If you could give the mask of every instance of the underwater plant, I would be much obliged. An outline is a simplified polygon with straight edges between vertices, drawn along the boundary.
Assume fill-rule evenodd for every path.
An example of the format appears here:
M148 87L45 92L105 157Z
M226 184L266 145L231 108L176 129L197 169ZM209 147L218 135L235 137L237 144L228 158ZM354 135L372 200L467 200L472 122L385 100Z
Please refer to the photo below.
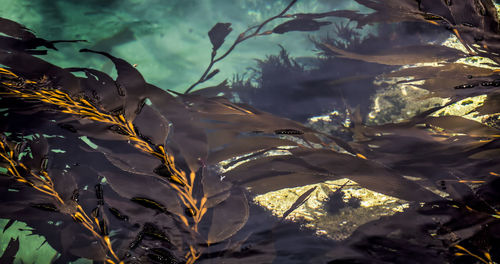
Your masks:
M370 15L347 10L305 14L285 14L298 1L294 0L278 14L240 34L226 52L218 56L218 51L231 31L231 23L218 23L207 33L212 46L210 63L199 79L183 93L170 93L147 82L133 65L106 52L87 49L79 50L91 56L103 56L113 63L117 72L116 79L98 70L83 67L61 68L33 55L46 53L41 47L55 49L54 43L37 37L21 24L7 19L0 20L0 94L1 135L0 140L1 218L9 219L7 228L16 221L24 222L40 235L59 253L53 263L66 263L82 258L108 263L388 263L465 263L473 261L492 263L500 258L500 197L499 128L459 116L433 115L442 105L424 112L404 122L369 126L364 120L367 110L353 110L359 104L366 105L376 88L371 84L376 77L401 77L400 83L415 81L432 95L450 97L449 105L473 95L486 94L487 99L478 111L489 118L498 117L498 18L491 0L473 0L455 4L448 1L355 1L374 10ZM402 212L363 224L344 241L328 240L283 219L313 197L315 186L302 193L281 217L275 217L251 201L254 196L272 191L340 179L347 179L373 191L408 201L409 207ZM250 87L241 79L231 84L192 90L217 74L212 68L242 42L252 37L296 31L314 31L331 23L319 19L337 16L352 19L360 27L366 24L412 21L398 26L380 26L378 34L361 39L348 24L337 24L337 36L347 41L330 38L314 41L321 54L317 69L306 69L288 55L283 47L279 55L259 61L261 87ZM331 101L348 109L352 124L345 127L350 134L341 138L308 127L299 122L312 115L331 110ZM401 35L404 27L421 33L437 26L444 34L453 35L466 47L464 51L428 43L426 38L416 37L410 40ZM491 59L490 68L462 64L456 60L475 54ZM341 185L329 198L331 214L343 206ZM1 260L12 261L21 244L12 239ZM216 94L229 91L251 105L233 102ZM262 31L266 24L276 19L289 19L270 30ZM323 95L334 98L312 109L307 108ZM280 108L288 104L300 110L289 115ZM280 92L285 102L272 104ZM383 46L388 31L395 36ZM360 202L352 197L350 207L360 206ZM293 75L280 85L275 79ZM436 66L420 65L429 62L440 63ZM273 99L263 103L266 93Z

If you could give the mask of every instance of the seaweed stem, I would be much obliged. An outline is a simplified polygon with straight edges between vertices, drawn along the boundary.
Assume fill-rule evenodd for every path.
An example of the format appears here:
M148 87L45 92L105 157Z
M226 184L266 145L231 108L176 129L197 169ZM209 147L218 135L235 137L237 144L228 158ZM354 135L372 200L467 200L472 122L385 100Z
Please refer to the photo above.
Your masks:
M256 36L263 35L267 35L273 32L267 31L260 33L260 32L265 25L274 20L278 18L287 18L292 16L284 15L298 0L292 0L280 13L276 15L265 20L265 21L258 25L250 27L243 32L239 34L237 38L226 52L220 56L216 58L216 51L212 50L210 62L205 71L202 75L199 80L192 84L183 94L187 94L191 92L193 88L207 80L206 78L208 74L211 70L214 64L218 62L223 59L231 53L238 44L246 40ZM245 34L249 33L252 29L256 29L251 34L247 35Z

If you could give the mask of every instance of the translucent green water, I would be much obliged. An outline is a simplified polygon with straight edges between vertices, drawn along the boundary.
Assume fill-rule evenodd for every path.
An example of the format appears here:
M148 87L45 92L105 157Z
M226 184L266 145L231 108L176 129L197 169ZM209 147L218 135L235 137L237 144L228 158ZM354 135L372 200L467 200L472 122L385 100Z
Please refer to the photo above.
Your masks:
M96 56L77 56L74 52L83 47L112 51L114 55L125 59L136 65L148 81L165 89L184 91L188 83L193 83L208 64L211 48L207 34L211 27L218 22L232 22L233 32L223 48L227 48L237 35L248 27L259 23L264 19L280 12L286 5L288 1L239 0L235 1L221 0L174 1L144 0L106 1L105 5L98 1L56 1L0 0L3 9L2 16L22 23L32 29L41 37L49 39L84 39L90 42L84 45L61 45L62 53L53 53L47 58L58 65L66 67L81 66L97 68L109 73L113 68L111 63ZM231 79L234 74L245 72L248 67L255 67L255 59L264 59L265 55L278 53L281 45L291 52L293 57L310 56L314 54L313 47L306 34L292 32L287 35L274 35L253 39L237 47L237 50L216 67L222 72L205 86L217 84L227 78ZM317 12L326 10L359 7L351 2L333 1L301 1L293 8L292 12ZM325 34L321 31L313 34ZM270 28L278 22L270 24Z

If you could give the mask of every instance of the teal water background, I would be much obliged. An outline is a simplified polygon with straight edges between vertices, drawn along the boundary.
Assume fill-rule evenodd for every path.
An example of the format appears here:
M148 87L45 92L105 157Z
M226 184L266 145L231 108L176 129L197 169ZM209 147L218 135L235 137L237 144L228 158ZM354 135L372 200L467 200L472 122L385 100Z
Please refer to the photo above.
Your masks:
M0 0L2 7L2 16L19 22L34 30L39 37L50 39L86 39L89 43L63 44L57 45L61 52L52 52L43 58L63 67L91 67L111 73L113 68L111 63L96 55L79 54L78 49L87 48L109 51L115 56L122 58L137 66L147 81L164 89L183 91L199 78L208 64L210 56L211 48L207 33L217 22L232 23L233 31L227 38L219 53L225 50L239 34L250 26L256 25L281 11L290 1L238 0L160 0L88 1L14 0ZM325 36L333 27L328 27L314 33L292 32L282 35L275 34L251 39L241 44L225 59L215 67L222 71L204 86L216 85L225 79L231 79L233 75L244 73L248 68L256 65L255 59L264 59L265 55L276 54L280 51L279 44L289 51L292 57L304 57L316 55L308 36ZM352 1L304 0L297 3L288 13L309 13L345 9L360 10L359 6ZM268 29L286 20L277 20L268 25Z
M207 33L217 22L232 23L233 30L219 52L224 52L233 42L238 35L250 26L258 25L266 19L278 14L290 1L241 0L135 0L106 1L86 0L79 1L69 0L0 0L1 9L0 16L16 21L33 30L37 36L48 40L71 39L85 39L88 43L65 43L55 44L60 51L51 51L43 58L61 67L85 67L94 68L115 75L112 63L98 55L78 53L78 49L87 48L106 51L136 65L147 81L162 88L182 92L199 78L210 61L211 46ZM266 55L279 54L281 44L294 58L304 58L315 56L314 46L308 37L320 37L328 34L332 27L326 27L318 31L310 33L292 32L282 35L275 34L254 38L242 43L226 58L215 66L220 72L216 77L200 86L204 87L218 84L225 79L231 80L235 74L243 74L256 65L255 59L265 59ZM57 253L40 236L32 235L29 227L20 222L16 222L0 237L0 254L4 251L11 237L20 239L20 248L15 263L48 263ZM305 0L297 3L288 13L311 13L345 9L360 10L359 6L350 1ZM275 20L264 29L269 30L286 20ZM8 220L0 220L0 230L4 228ZM91 263L88 261L82 260L77 263ZM333 18L328 21L338 21L341 19Z

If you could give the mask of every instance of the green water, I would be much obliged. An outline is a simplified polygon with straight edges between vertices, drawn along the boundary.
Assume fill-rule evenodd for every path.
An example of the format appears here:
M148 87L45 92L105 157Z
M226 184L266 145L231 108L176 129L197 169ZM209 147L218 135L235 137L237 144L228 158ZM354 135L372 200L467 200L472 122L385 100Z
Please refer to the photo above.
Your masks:
M211 47L207 34L211 27L218 22L231 22L233 30L222 49L227 48L242 30L262 22L265 18L278 14L289 1L239 0L235 1L223 0L201 0L177 1L141 0L103 1L104 5L97 1L54 1L0 0L2 7L2 16L19 22L34 30L38 36L48 39L86 39L88 44L59 45L61 52L52 52L43 58L63 67L91 67L109 73L113 71L112 64L99 56L79 55L76 51L82 48L92 48L111 51L113 55L124 59L137 66L148 82L163 88L179 91L184 91L189 85L197 80L209 62ZM306 35L300 32L292 32L285 35L274 34L263 38L252 39L238 46L236 50L222 62L216 66L222 72L204 86L216 85L225 79L231 79L234 74L247 72L247 68L256 66L255 59L264 59L266 55L279 53L279 44L290 51L292 57L314 56L313 46ZM299 1L290 12L319 12L332 9L361 8L349 1L312 1ZM311 35L324 35L325 31L320 30ZM269 29L278 23L269 24Z

